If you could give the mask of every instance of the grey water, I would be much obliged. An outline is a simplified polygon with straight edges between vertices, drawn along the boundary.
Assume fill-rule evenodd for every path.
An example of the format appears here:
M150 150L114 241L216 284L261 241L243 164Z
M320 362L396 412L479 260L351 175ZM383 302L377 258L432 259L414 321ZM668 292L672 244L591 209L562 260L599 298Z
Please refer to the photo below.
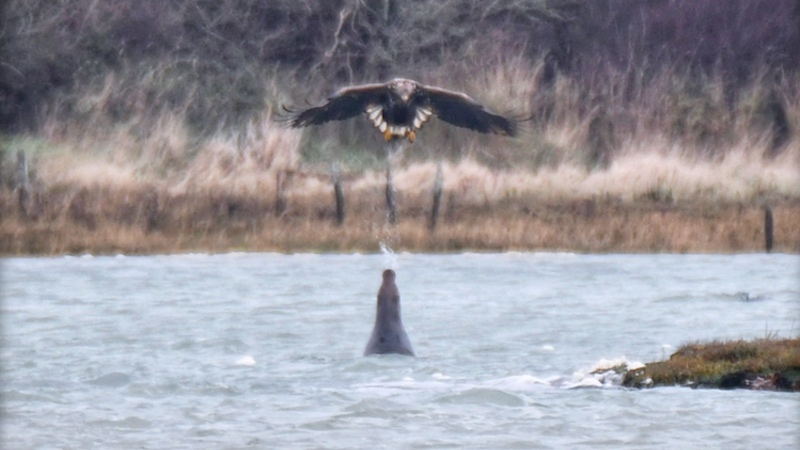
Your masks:
M531 253L425 255L388 253L372 255L251 254L26 258L2 259L1 449L180 448L493 448L518 449L605 448L798 448L800 394L668 387L638 390L623 388L614 372L592 373L596 368L666 359L680 344L704 340L799 336L800 285L797 255L598 255ZM374 322L375 298L384 268L394 268L401 297L403 321L418 357L361 356Z

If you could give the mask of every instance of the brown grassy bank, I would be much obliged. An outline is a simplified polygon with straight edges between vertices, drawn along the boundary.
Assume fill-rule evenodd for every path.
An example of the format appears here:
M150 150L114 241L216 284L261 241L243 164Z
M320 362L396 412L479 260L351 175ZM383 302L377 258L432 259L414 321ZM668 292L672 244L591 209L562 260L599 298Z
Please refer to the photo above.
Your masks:
M344 226L337 226L330 163L335 156L327 155L316 163L301 158L302 134L266 120L249 127L243 135L222 135L195 143L179 120L167 115L143 138L127 126L55 131L45 137L17 138L3 142L6 156L0 163L0 255L83 253L163 253L197 251L378 251L380 241L399 251L544 250L591 252L752 252L765 250L764 205L770 205L774 220L774 251L800 253L800 139L791 140L780 155L765 158L769 143L763 139L744 139L719 154L698 157L696 148L657 136L628 140L617 145L616 156L604 169L587 168L569 140L570 127L553 127L540 135L549 142L562 142L549 151L558 154L558 164L489 166L468 153L496 154L510 151L508 158L536 155L536 144L516 143L520 148L502 147L503 141L476 141L460 159L442 161L443 191L438 227L431 231L428 225L437 165L429 160L437 153L423 142L392 158L399 219L395 226L387 226L384 193L385 174L379 156L369 164L342 164L346 216ZM29 155L29 196L20 204L13 157L20 152Z
M678 203L649 198L626 201L614 198L588 198L556 201L522 197L477 205L451 191L444 196L439 223L434 231L429 228L430 201L399 193L399 224L388 226L381 190L348 192L345 225L336 225L332 188L326 195L307 198L288 196L283 212L276 210L276 197L213 191L172 193L151 187L125 191L103 188L88 189L64 186L32 194L26 214L20 210L18 192L5 190L0 195L0 255L87 253L92 254L255 251L313 251L376 252L383 241L396 250L420 252L534 250L593 252L755 252L764 250L764 210L756 204L697 200ZM776 252L800 252L800 200L772 199Z
M774 216L775 251L800 253L800 138L788 141L779 155L771 156L766 135L742 133L742 139L718 152L657 134L632 136L615 144L614 157L602 169L586 165L581 126L568 121L511 141L487 139L465 140L461 156L442 159L443 193L438 227L432 232L428 227L437 164L429 161L442 155L435 146L423 141L392 158L400 221L396 226L386 226L383 159L379 152L354 154L329 152L321 139L319 156L302 155L308 144L301 133L266 119L251 124L241 134L220 134L197 143L177 116L163 115L145 135L135 123L112 126L70 127L58 122L37 137L14 138L0 143L5 157L0 160L0 253L7 255L78 253L134 253L204 251L377 251L381 240L402 251L553 250L589 252L748 252L764 250L764 205L770 205ZM341 160L346 218L344 226L337 226L330 163L337 158ZM29 157L29 195L20 206L15 156L21 152ZM545 152L550 160L537 160ZM437 129L424 130L435 137ZM454 142L465 137L454 133Z
M0 254L129 253L201 251L377 251L379 242L407 251L515 250L554 250L592 252L747 252L764 250L764 205L772 206L776 252L800 252L800 135L800 95L794 74L773 81L765 72L728 97L724 79L695 79L679 71L665 71L640 87L636 77L618 73L596 86L563 76L544 84L547 63L500 56L489 64L468 64L431 71L425 80L470 92L488 105L531 116L519 137L508 139L480 135L431 121L414 144L392 158L400 221L396 226L386 226L384 191L384 143L366 120L352 120L299 131L285 128L275 115L278 105L317 99L306 89L290 103L288 97L302 86L276 76L265 82L268 106L250 120L198 134L186 109L143 107L128 115L115 114L119 95L136 104L150 93L146 85L128 86L113 74L80 89L77 110L43 109L40 127L28 134L0 135ZM330 166L336 160L343 171L346 225L337 227ZM438 228L427 228L437 163L443 162L443 195ZM28 155L30 197L19 206L16 154ZM155 88L155 97L171 97ZM185 98L200 101L200 93Z
M791 391L800 391L800 339L781 339L770 338L751 341L714 341L707 343L694 343L683 346L667 360L648 364L643 368L632 370L626 374L623 385L631 387L646 387L684 385L694 387L711 387L727 389L738 388Z

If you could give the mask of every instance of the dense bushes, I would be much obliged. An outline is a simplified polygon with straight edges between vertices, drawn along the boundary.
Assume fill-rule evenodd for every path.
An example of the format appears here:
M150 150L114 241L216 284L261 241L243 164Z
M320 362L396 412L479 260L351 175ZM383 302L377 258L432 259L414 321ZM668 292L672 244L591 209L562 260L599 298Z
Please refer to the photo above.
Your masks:
M585 92L577 104L588 114L605 101L596 94L612 92L616 101L640 102L652 84L664 79L665 73L682 75L685 86L699 86L696 97L703 97L709 79L722 88L720 99L727 108L735 105L743 90L756 80L767 86L766 125L780 131L788 126L781 125L784 98L768 86L794 85L800 57L800 4L792 0L530 0L487 2L480 0L443 1L351 0L309 1L283 0L105 0L8 0L3 11L0 64L0 126L5 132L36 129L44 116L77 118L101 115L110 121L126 121L164 111L179 112L196 132L210 132L226 126L237 125L281 101L293 98L315 99L345 83L381 80L398 74L428 80L444 73L471 75L511 59L526 61L529 67L540 67L535 82L546 88L562 77ZM714 125L685 123L675 125L705 138ZM101 92L107 88L101 105L87 103L86 94Z

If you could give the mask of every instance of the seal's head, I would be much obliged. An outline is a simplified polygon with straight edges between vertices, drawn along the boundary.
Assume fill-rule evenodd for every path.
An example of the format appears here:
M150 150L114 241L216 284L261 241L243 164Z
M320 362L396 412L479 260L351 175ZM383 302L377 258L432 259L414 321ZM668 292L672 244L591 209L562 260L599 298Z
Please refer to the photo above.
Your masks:
M391 269L388 269L383 272L383 282L385 283L390 282L394 282L396 276L395 272Z

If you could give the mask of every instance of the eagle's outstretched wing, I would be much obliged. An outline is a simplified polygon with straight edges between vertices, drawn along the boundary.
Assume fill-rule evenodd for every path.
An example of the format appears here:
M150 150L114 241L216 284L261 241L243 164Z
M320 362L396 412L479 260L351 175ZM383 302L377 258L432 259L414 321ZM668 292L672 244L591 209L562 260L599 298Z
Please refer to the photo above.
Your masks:
M515 136L518 130L518 121L494 113L464 93L456 92L433 86L418 85L417 90L418 101L429 106L438 118L453 125L466 128L483 133L490 133L502 135Z
M289 125L294 128L312 125L318 125L330 121L345 120L356 116L364 112L369 105L379 103L387 92L387 83L374 83L343 88L338 91L328 98L326 102L320 106L300 111L293 111L283 107L289 114Z

